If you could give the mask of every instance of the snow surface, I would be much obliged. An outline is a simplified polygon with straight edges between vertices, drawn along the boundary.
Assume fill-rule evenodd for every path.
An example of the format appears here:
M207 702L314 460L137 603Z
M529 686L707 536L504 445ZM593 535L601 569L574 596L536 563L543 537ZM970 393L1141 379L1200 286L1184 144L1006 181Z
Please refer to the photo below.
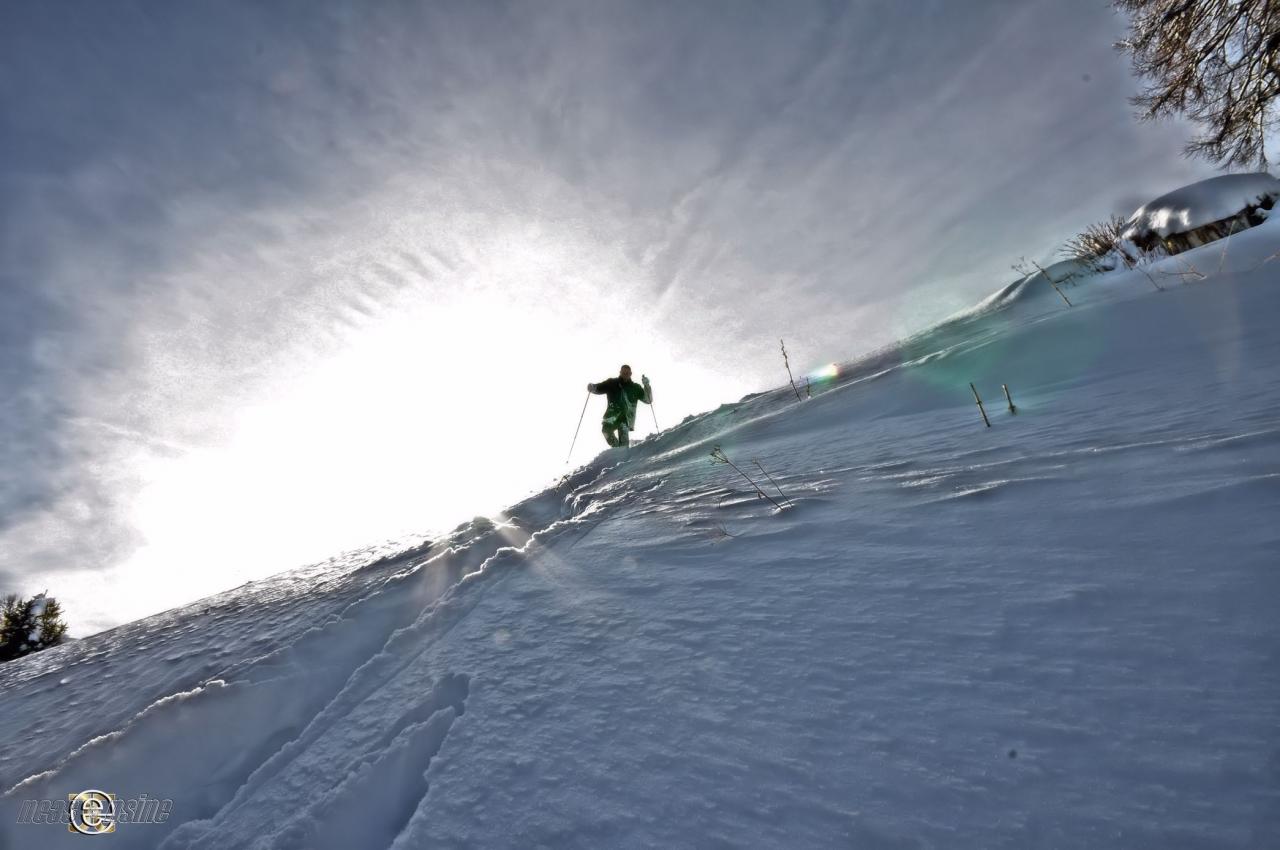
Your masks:
M1144 273L1117 271L1067 283L1074 309L1032 277L931 331L847 365L802 404L785 388L726 405L626 450L610 451L493 521L475 519L444 540L341 558L0 666L0 847L81 847L93 839L124 848L421 848L454 847L1260 848L1280 846L1280 336L1280 232L1274 220L1235 237L1150 265L1168 291L1157 293ZM163 825L123 824L111 839L74 836L63 827L15 824L20 801L88 789L173 799L173 818ZM793 503L779 512L708 454L715 445L753 476L759 459ZM968 382L982 391L993 426L983 427ZM1008 383L1019 412L1006 412L1000 386Z
M1123 236L1128 239L1151 233L1164 237L1193 230L1208 224L1234 216L1250 205L1255 205L1267 197L1280 197L1280 180L1265 172L1221 175L1192 184L1161 196L1136 210L1129 218L1130 227Z

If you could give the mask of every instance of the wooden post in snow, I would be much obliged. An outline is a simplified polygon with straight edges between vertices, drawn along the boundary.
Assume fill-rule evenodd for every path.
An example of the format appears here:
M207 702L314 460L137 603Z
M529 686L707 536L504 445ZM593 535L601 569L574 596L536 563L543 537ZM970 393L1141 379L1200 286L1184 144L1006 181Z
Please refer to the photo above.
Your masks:
M981 399L973 383L971 381L970 386L972 391L986 427L991 427Z
M1031 261L1033 266L1034 265L1062 298L1069 308L1073 305L1059 287L1058 285L1049 274L1047 270L1034 261Z
M1007 384L1002 384L1002 386L1008 405L1010 413L1016 415L1017 411L1016 407L1012 401L1010 393Z
M780 346L782 354L784 358L784 364L788 373L790 384L798 401L802 400L793 376L789 367L789 362L784 341L780 338Z

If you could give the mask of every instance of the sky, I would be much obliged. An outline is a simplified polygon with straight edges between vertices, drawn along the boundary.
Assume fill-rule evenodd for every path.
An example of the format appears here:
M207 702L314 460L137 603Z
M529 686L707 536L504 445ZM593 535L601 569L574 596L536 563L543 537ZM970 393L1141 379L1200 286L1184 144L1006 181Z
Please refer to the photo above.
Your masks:
M1215 171L1179 155L1191 131L1178 123L1138 123L1126 98L1138 89L1114 43L1125 23L1103 0L806 3L690 2L97 2L62 0L0 7L0 591L57 595L78 637L339 552L414 534L431 535L514 502L563 475L578 416L588 402L572 465L599 452L603 400L584 391L626 362L653 380L655 407L639 412L637 434L786 381L777 342L784 337L797 373L853 357L938 321L1010 281L1019 256L1046 258L1083 226Z

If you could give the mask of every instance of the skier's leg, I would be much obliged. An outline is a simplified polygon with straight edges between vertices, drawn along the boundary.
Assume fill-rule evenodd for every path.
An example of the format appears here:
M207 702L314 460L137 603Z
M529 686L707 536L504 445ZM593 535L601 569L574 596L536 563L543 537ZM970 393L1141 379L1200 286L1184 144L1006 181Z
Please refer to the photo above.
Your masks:
M629 446L629 430L626 424L624 423L618 425L618 446L627 447Z
M607 420L602 423L602 432L609 446L616 447L618 444L617 438L614 433L615 427L610 421Z

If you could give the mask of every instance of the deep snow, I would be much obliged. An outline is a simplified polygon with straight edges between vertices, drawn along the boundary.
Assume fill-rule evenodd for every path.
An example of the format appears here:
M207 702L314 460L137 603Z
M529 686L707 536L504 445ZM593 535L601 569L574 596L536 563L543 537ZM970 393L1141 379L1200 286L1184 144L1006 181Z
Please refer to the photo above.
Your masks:
M1112 272L1069 283L1070 310L1044 282L1030 277L940 327L848 365L801 404L788 387L720 407L626 451L610 451L493 521L478 519L441 541L343 559L281 576L0 667L0 844L15 848L84 845L62 827L14 824L19 801L90 789L173 798L174 814L166 825L122 824L112 847L220 848L635 847L1280 847L1280 573L1280 258L1280 223L1273 222L1151 266L1165 293L1140 272ZM750 473L757 458L794 502L779 513L708 453L717 445ZM968 382L982 391L993 426L983 427ZM1006 412L1000 384L1010 387L1018 415Z

